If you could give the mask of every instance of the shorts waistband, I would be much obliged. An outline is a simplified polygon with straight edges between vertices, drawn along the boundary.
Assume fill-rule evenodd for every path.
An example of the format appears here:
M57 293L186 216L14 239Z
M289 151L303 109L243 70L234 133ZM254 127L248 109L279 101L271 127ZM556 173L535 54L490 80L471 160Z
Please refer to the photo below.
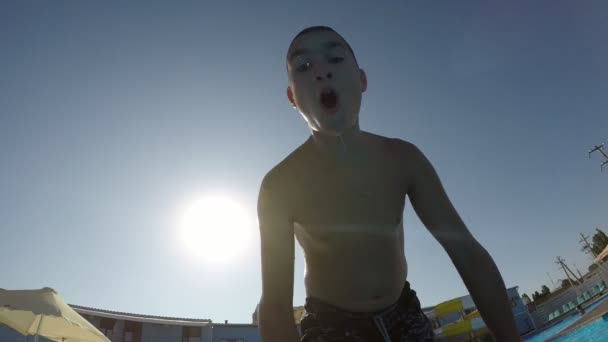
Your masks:
M348 319L363 320L372 319L375 317L381 317L393 311L397 307L409 308L414 302L414 298L416 298L416 292L411 289L409 282L405 282L402 292L397 302L377 311L369 312L354 312L325 302L317 298L311 297L306 298L305 308L306 312L317 314L331 313L332 314L341 316Z

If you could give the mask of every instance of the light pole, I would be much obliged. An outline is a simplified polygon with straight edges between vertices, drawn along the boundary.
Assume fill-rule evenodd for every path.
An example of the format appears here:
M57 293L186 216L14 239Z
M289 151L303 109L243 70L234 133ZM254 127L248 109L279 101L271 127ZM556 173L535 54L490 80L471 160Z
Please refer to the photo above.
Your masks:
M591 149L588 151L589 157L590 159L592 153L597 151L597 152L601 153L601 154L605 160L601 164L601 171L603 171L603 166L608 163L608 154L603 150L604 144L603 142L602 144L598 145L596 145Z

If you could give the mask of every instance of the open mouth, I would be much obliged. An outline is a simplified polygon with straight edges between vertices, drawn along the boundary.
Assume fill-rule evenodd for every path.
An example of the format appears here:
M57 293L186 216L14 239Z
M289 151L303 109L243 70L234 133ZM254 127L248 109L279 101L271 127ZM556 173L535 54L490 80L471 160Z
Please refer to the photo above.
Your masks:
M335 90L330 88L322 91L320 97L320 102L322 106L326 109L330 109L331 110L336 108L338 103L338 95Z

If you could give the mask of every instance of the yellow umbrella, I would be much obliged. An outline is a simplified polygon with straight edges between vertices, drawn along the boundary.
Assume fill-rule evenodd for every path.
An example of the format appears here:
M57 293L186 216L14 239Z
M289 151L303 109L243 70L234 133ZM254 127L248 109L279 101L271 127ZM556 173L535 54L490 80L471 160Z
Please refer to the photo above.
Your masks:
M71 342L110 342L107 338L89 322L67 305L52 288L44 288L39 290L8 290L0 289L0 323L10 327L23 335L34 335L36 342L40 335L52 341Z

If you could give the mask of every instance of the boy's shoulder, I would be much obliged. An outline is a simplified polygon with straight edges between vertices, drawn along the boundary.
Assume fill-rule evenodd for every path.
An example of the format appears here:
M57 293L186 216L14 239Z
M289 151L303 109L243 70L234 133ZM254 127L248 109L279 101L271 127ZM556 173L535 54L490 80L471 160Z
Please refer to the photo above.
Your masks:
M298 172L299 169L305 154L305 148L306 142L300 145L277 164L269 170L263 179L262 183L262 187L278 190L282 189L286 190L287 186L292 183L291 181L295 172Z
M368 137L372 141L383 150L387 151L389 153L398 160L406 160L415 157L421 153L421 152L416 145L408 141L399 138L395 138L383 136L368 132L365 132Z

